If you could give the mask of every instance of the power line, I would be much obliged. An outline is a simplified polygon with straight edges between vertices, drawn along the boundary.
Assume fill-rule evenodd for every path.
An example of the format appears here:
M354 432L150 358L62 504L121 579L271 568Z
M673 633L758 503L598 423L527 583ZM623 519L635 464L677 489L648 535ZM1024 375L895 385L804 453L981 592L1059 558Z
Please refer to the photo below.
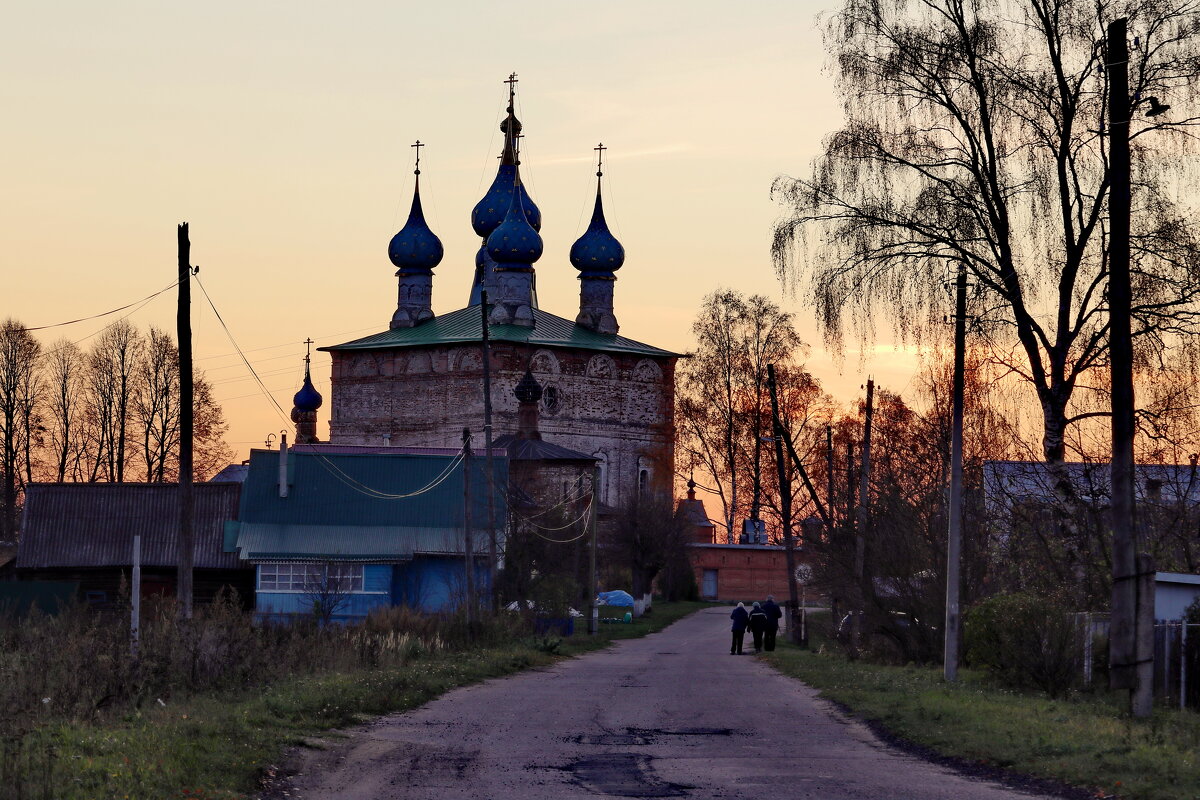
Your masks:
M353 490L376 499L394 500L411 498L425 493L435 488L447 479L462 459L464 446L450 461L440 474L425 486L412 492L400 493L390 493L375 489L362 483L346 473L322 454L318 452L313 453L317 458L319 463L334 477ZM261 389L275 408L281 420L287 425L289 421L282 408L269 391L238 344L197 275L196 281L235 350Z
M178 285L178 281L175 281L146 297L132 302L117 308L97 314L62 322L39 326L25 327L23 331L30 332L66 326L111 315L140 304L144 304Z

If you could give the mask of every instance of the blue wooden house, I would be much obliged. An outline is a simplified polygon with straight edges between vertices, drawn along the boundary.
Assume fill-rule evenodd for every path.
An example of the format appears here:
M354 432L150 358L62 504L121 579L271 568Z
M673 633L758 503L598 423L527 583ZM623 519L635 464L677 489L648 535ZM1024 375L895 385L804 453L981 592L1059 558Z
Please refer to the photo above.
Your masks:
M252 451L237 520L226 524L226 548L255 566L256 614L260 620L284 620L313 613L320 603L327 604L331 621L350 622L361 620L375 607L404 605L427 612L453 609L465 600L465 502L463 462L453 451L387 452L311 444L288 452ZM470 463L472 549L479 597L486 597L488 544L485 459L475 456ZM498 455L494 460L495 514L501 547L506 509L507 459Z

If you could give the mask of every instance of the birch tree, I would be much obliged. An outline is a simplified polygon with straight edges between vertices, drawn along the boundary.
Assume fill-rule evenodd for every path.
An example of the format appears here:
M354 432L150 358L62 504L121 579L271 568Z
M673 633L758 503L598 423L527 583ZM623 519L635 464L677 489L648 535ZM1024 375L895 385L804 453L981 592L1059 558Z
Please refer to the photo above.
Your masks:
M777 271L785 281L805 283L828 342L840 346L847 322L863 339L874 336L876 320L888 319L901 336L919 336L945 314L943 284L957 261L965 264L977 293L975 307L982 335L1009 370L1033 387L1041 412L1043 457L1061 463L1068 426L1104 411L1073 407L1073 396L1108 365L1107 206L1110 183L1102 42L1106 22L1127 15L1133 40L1130 59L1134 177L1133 222L1134 332L1138 363L1144 374L1174 380L1187 362L1171 357L1180 348L1193 348L1200 323L1196 301L1200 288L1200 244L1192 214L1177 202L1195 149L1189 128L1200 122L1193 110L1200 69L1197 3L1185 0L847 0L828 23L826 41L843 104L845 124L828 137L809 178L777 178L772 192L785 208L771 247Z

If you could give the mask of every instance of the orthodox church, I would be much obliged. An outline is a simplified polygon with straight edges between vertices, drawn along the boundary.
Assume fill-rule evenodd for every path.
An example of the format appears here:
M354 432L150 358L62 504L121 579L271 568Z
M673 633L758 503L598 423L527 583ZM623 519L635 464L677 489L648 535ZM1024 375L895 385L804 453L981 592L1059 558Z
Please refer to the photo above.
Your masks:
M483 342L486 319L495 439L529 430L530 403L537 400L536 437L596 460L600 468L601 501L611 508L623 508L645 491L669 493L673 485L674 369L678 354L620 336L614 305L615 276L626 258L623 247L607 228L601 196L602 159L597 170L597 193L590 225L569 251L569 262L579 273L581 299L573 320L538 307L535 264L542 258L541 213L521 181L519 151L522 126L514 114L513 77L510 88L500 165L493 183L471 213L472 227L481 240L466 307L438 316L432 310L434 275L443 258L443 245L424 219L420 195L419 146L413 199L407 223L391 240L387 251L398 281L398 299L386 330L357 340L318 348L332 355L332 392L328 444L341 446L459 448L464 427L476 434L475 447L483 446L484 397ZM293 401L298 445L318 442L317 412L323 402L306 369L304 385Z

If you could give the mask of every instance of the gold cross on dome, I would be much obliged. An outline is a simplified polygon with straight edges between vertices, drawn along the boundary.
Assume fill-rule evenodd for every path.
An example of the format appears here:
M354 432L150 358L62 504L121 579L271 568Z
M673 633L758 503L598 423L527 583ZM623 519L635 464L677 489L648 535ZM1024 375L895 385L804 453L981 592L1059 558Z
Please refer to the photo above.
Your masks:
M593 149L598 152L597 177L602 176L603 152L608 148L601 142Z

